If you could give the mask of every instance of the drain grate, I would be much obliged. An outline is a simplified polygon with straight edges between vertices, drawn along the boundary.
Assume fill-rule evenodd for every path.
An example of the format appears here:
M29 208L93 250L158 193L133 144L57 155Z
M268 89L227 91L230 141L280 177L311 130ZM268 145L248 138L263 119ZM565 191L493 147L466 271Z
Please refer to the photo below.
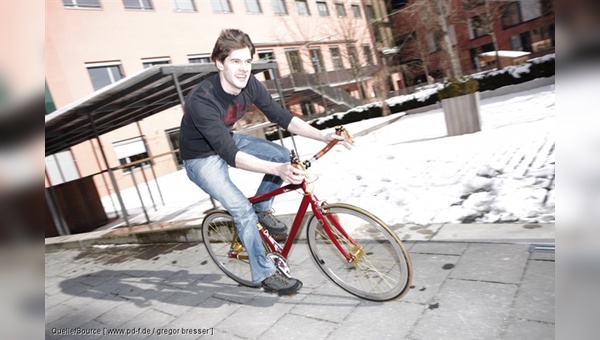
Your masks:
M554 253L555 251L555 244L543 245L536 244L532 244L531 246L530 244L529 251L530 253L543 252L549 252Z

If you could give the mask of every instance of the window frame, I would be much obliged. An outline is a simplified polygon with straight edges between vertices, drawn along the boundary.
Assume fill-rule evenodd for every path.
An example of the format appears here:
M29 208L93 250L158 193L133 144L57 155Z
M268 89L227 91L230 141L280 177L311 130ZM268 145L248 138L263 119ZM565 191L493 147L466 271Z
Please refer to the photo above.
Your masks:
M123 71L121 62L103 62L101 63L86 63L85 66L91 82L95 92L105 87L115 83L126 77ZM97 88L96 85L97 83L94 82L94 78L89 71L95 69L104 69L107 73L107 75L110 81L108 84L102 86ZM112 70L118 71L120 78L115 80L114 74Z
M311 16L310 8L309 8L307 0L297 0L293 1L295 2L297 14L300 16ZM300 11L304 11L305 9L305 13Z
M274 15L289 15L286 2L283 0L271 0L273 9Z
M325 72L326 71L325 66L323 61L322 52L320 47L311 47L313 48L309 48L309 54L314 71L317 73ZM318 62L316 65L315 61L315 56Z
M335 5L337 17L347 17L347 13L345 8L345 4L342 2L336 2Z
M211 59L210 55L206 54L197 54L195 55L188 55L188 63L193 64L202 64L211 63ZM194 61L197 60L199 61ZM205 60L207 61L202 61Z
M171 59L168 57L158 57L156 58L145 58L141 59L144 69L157 65L162 65L171 64Z
M194 0L172 0L173 11L178 12L197 12L197 8L195 4ZM187 8L179 8L178 6L178 2L184 2L190 5L191 5L191 9Z
M115 152L115 156L119 163L119 165L122 165L134 162L141 159L150 158L150 154L147 145L145 136L142 135L118 141L112 143L113 151ZM117 147L134 143L141 143L144 149L144 152L135 154L130 154L126 156L122 157L120 156ZM121 169L124 174L128 174L134 171L142 170L151 167L153 164L152 158L139 164L129 167L125 167Z
M228 13L233 13L233 9L229 0L209 0L212 10L213 13L221 14ZM214 7L218 4L219 8ZM228 8L223 8L225 7L224 4Z
M374 61L371 46L368 44L364 44L366 45L362 45L362 50L366 65L371 66L375 65Z
M286 49L285 52L288 63L289 69L291 74L299 73L303 73L304 69L300 52L298 49ZM297 65L293 64L297 63Z
M102 7L100 0L92 0L90 1L95 1L97 4L97 6L87 5L83 5L83 6L78 3L78 0L62 0L63 6L64 8L73 9L101 9ZM66 3L67 1L71 3L71 6Z
M353 13L353 17L359 19L363 18L362 17L362 13L361 8L359 4L351 4L351 9Z
M245 9L247 14L262 14L263 12L262 7L259 0L244 0ZM251 5L255 5L256 7L257 8L252 8L248 7Z
M146 10L144 11L150 10L154 10L154 7L151 0L133 0L138 2L139 7L128 7L128 5L126 3L127 0L124 0L122 1L125 9L128 10ZM148 6L150 7L146 7L146 3Z
M326 1L322 0L323 1L316 1L317 8L320 17L329 17L330 15L329 9ZM324 12L323 10L324 8Z
M330 54L333 66L335 71L344 70L345 68L341 54L341 52L340 47L336 45L337 46L330 46L329 49ZM336 51L336 53L333 52Z

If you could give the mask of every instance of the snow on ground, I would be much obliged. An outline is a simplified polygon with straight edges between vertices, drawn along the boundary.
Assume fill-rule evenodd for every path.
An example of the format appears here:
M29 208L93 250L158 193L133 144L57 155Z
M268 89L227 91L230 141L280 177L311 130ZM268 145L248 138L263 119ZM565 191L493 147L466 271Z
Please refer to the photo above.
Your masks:
M362 136L356 137L356 146L350 151L338 145L328 154L313 164L309 172L315 196L330 203L343 202L360 206L381 218L390 225L401 223L428 224L432 223L509 222L554 222L555 215L554 198L555 93L554 86L546 86L528 91L481 100L482 132L447 138L443 111L439 109L412 115L401 113L346 125L351 132L356 133L401 116L398 120ZM161 204L158 193L153 193L158 209L153 210L145 185L140 191L152 220L174 220L196 217L212 206L209 197L188 180L184 170L157 179L166 205ZM231 168L232 177L246 195L253 195L262 175ZM295 193L288 193L276 199L274 206L276 214L296 213L301 196ZM296 136L295 140L301 159L308 159L322 147L322 143ZM125 205L130 209L142 206L134 189L123 190ZM102 199L107 211L114 211L113 205L107 196ZM286 138L283 145L292 148L291 138ZM149 187L155 191L156 184L150 183Z

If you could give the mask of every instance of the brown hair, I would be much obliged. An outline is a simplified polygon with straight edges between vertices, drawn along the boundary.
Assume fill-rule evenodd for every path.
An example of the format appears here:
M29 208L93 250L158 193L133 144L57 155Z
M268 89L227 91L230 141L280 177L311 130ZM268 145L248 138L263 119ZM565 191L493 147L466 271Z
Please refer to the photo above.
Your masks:
M255 52L255 48L250 38L247 34L242 31L238 29L225 29L221 31L221 32L216 42L211 55L212 62L218 61L222 62L230 55L233 50L241 49L246 47L250 49L251 56L253 56Z

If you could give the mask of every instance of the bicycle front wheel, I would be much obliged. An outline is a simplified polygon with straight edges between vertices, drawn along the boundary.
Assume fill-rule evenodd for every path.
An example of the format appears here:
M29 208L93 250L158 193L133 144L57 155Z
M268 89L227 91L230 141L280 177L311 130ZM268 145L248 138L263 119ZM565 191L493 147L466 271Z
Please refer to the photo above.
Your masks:
M241 242L237 236L237 233L232 216L225 211L214 211L207 214L202 223L202 238L209 255L214 262L228 277L245 286L254 287L259 286L251 281L251 270L247 254Z
M408 253L397 236L379 219L363 209L346 204L332 204L323 206L325 227L317 217L313 216L309 222L307 230L307 238L309 247L314 260L323 273L341 288L354 295L367 300L376 301L387 301L399 298L406 294L409 289L412 278L412 267ZM325 228L329 229L334 238L350 257L349 261L335 245Z

